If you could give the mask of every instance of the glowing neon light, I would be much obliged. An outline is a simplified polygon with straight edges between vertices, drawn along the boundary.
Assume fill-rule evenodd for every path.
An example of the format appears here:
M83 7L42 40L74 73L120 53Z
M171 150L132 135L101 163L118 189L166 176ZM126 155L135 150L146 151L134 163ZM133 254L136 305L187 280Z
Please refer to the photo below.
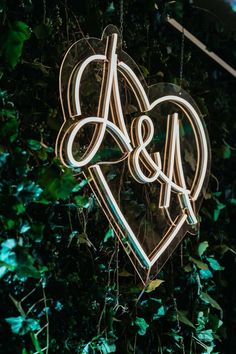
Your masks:
M75 65L70 75L67 86L67 102L71 123L63 133L64 126L67 122L64 109L65 122L60 130L56 144L56 153L60 158L63 164L70 167L86 169L92 179L91 186L112 225L118 230L118 236L121 241L121 234L127 238L129 248L141 267L148 270L158 261L179 234L188 225L192 227L198 224L195 205L201 192L206 178L209 159L209 151L206 134L200 117L195 108L185 99L177 95L167 95L150 102L147 94L141 82L130 66L118 58L117 51L118 35L114 33L106 37L105 53L91 55ZM144 250L139 240L134 233L116 201L99 165L105 164L104 160L93 165L92 160L100 149L106 131L113 137L123 154L121 158L114 163L127 160L129 170L134 179L140 184L159 183L160 189L159 208L166 210L167 215L171 202L171 196L173 192L177 194L181 213L175 220L171 220L171 225L159 243L149 255ZM179 127L179 117L177 112L167 116L167 130L163 163L159 152L149 153L146 148L152 142L154 134L154 126L148 112L166 102L170 102L180 110L187 118L191 126L194 136L197 150L196 163L196 169L191 188L187 189L181 154L181 145ZM80 88L83 75L93 61L103 63L103 74L96 116L84 117L82 113L80 98ZM139 108L142 113L139 117L133 119L129 136L124 119L118 80L118 73L127 81L136 99ZM81 158L77 159L74 155L73 149L75 141L79 139L81 131L84 127L94 125L94 131L90 142Z

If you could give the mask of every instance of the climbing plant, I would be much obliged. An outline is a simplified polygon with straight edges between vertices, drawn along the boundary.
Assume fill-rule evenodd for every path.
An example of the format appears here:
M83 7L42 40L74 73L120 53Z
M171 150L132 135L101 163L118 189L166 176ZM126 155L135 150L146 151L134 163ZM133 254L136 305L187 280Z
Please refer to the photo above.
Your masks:
M65 52L72 43L88 35L100 38L103 27L110 23L120 26L120 2L108 0L69 1L43 0L0 0L0 81L0 138L0 225L1 331L0 352L25 354L40 353L77 353L81 354L100 353L193 353L234 353L236 320L235 296L236 292L234 275L236 271L235 211L236 207L235 187L236 167L235 119L236 113L234 98L236 80L186 40L184 46L182 85L198 103L209 131L212 150L212 168L209 186L201 211L201 229L197 236L187 236L155 280L145 287L140 283L116 239L83 176L75 175L55 158L54 147L56 136L62 121L58 89L59 66ZM148 83L169 82L179 84L181 37L165 20L168 13L180 21L216 52L232 65L236 58L235 33L225 28L214 15L193 6L191 1L160 1L124 0L123 35L125 49L137 62Z

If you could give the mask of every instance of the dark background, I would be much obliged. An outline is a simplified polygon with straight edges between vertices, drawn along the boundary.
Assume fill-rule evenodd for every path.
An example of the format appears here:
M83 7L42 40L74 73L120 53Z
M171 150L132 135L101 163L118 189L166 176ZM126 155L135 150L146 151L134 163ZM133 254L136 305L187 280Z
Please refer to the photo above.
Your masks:
M201 210L201 229L198 237L186 236L181 250L179 247L157 277L165 281L150 292L144 290L138 301L142 287L109 228L108 222L96 203L90 189L80 176L73 177L72 172L63 168L54 157L54 143L62 118L58 95L58 83L59 67L65 52L71 44L87 35L100 37L105 26L110 23L120 26L120 1L110 1L0 0L0 7L0 70L1 86L0 165L1 169L0 200L1 247L0 251L1 299L1 353L113 353L211 353L234 354L236 345L235 333L236 327L235 287L236 259L235 225L236 213L235 181L236 167L236 139L235 78L218 65L186 39L184 43L183 62L183 88L190 93L201 109L209 132L212 151L212 167L208 191ZM167 14L176 19L234 68L236 63L235 28L235 13L224 1L157 1L132 0L124 1L123 30L124 48L140 67L149 84L160 82L180 83L181 35L165 21ZM46 326L37 337L37 331L49 322L49 333ZM48 346L49 351L41 351Z

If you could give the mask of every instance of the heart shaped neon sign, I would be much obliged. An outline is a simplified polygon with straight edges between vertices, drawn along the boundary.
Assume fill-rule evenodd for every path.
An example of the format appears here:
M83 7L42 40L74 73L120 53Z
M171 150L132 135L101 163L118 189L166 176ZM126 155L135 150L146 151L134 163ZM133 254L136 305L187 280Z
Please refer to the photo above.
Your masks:
M210 152L207 133L197 108L189 95L175 85L167 85L168 93L164 84L155 85L149 88L141 76L137 66L122 49L117 29L110 25L104 32L101 40L92 38L81 40L70 47L63 60L60 72L60 95L64 119L56 144L56 152L64 165L82 171L88 179L91 187L112 226L143 281L151 274L157 273L186 233L196 233L199 227L198 212L209 174ZM102 154L105 151L115 151L120 154L108 161ZM165 132L161 152L157 150L157 141L161 142L161 127ZM130 208L135 198L137 209L142 208L141 214ZM132 112L127 114L127 102ZM186 178L186 170L192 173ZM132 198L126 197L131 193ZM123 175L123 180L118 178ZM86 96L90 89L91 93Z

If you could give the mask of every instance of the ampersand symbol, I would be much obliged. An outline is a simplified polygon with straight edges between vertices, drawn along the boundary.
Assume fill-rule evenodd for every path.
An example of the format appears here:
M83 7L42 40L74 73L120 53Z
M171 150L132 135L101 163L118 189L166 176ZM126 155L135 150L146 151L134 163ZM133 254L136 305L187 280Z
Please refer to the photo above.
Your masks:
M56 153L60 158L63 164L76 169L80 168L91 181L91 186L99 202L105 211L120 240L125 237L132 254L141 266L149 272L153 265L161 260L160 267L168 257L172 248L176 246L186 232L196 230L199 223L196 204L205 186L209 169L210 154L207 134L202 120L196 108L186 99L179 94L169 94L155 98L151 103L148 97L148 88L144 82L142 83L132 68L124 60L120 60L119 53L129 62L129 58L118 45L119 36L109 28L105 32L101 40L86 40L89 45L95 52L81 60L76 57L85 44L84 40L73 45L68 51L62 63L60 80L61 99L65 121L59 133L56 145ZM138 237L133 231L121 209L102 171L101 165L110 163L106 161L92 162L101 149L106 131L112 136L123 155L112 163L126 163L133 179L141 185L159 184L160 191L158 207L166 211L167 215L171 202L171 197L173 193L177 195L181 212L176 218L151 253L147 254ZM185 173L182 160L179 113L175 112L167 115L166 133L164 151L164 158L157 150L149 154L149 147L154 138L155 125L148 113L169 101L177 110L184 114L192 130L196 147L196 167L191 187L187 188ZM93 116L85 116L82 112L80 97L80 90L84 72L89 70L92 63L99 63L103 64L103 69L98 106ZM119 77L126 81L136 100L141 114L133 119L129 131L124 116L124 110L120 94L120 84ZM74 153L74 143L79 140L82 133L90 126L94 127L92 137L81 157L77 158ZM104 47L104 53L98 52ZM69 58L73 63L68 64ZM66 80L64 73L67 73Z

